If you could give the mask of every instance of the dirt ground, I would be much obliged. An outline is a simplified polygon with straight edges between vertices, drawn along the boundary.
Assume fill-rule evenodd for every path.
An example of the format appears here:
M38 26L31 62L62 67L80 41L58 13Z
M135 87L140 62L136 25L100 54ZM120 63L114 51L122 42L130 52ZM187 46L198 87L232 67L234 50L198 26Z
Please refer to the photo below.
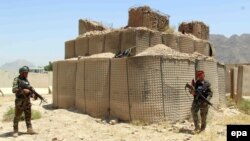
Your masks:
M42 118L37 120L32 121L34 130L39 134L31 135L26 134L26 129L25 122L19 122L19 137L15 138L12 137L13 126L13 122L2 122L3 114L7 111L9 106L14 106L14 96L6 96L4 97L0 96L0 141L97 141L101 140L108 141L138 141L142 140L153 141L202 141L222 141L226 140L226 124L250 124L250 116L241 113L233 107L227 108L222 108L219 113L211 108L208 117L208 126L205 131L194 135L191 132L194 128L191 120L186 120L175 123L162 122L157 124L153 124L145 126L132 123L125 123L119 122L115 124L111 124L108 122L100 119L94 118L84 114L78 113L76 109L53 109L51 105L52 99L52 95L44 95L49 103L39 107L39 101L32 101L33 105L32 108L38 110L42 113Z

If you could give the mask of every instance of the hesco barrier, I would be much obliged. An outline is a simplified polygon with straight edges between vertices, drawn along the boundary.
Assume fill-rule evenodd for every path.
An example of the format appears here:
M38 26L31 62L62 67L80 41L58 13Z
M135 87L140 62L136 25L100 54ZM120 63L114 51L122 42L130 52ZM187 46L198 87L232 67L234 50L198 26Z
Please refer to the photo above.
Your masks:
M179 46L180 52L184 53L188 53L191 54L194 52L194 40L192 38L185 36L179 36Z
M128 75L129 95L131 119L132 120L140 120L149 122L158 121L164 119L163 98L162 93L161 76L160 61L160 57L150 57L146 56L144 57L140 57L128 58Z
M162 40L163 44L164 44L169 47L176 50L176 51L180 51L179 47L178 46L178 38L176 34L172 34L171 33L167 34L162 34Z
M121 51L124 51L129 48L133 48L132 51L132 55L138 54L139 53L143 51L149 47L150 33L150 31L141 29L130 28L123 31L122 30L121 37Z
M213 96L211 100L211 101L214 105L218 105L219 103L219 95L218 84L218 80L217 63L215 61L209 60L198 60L196 66L196 70L203 70L205 73L205 79L207 80L211 83L211 87L213 92Z
M107 59L96 58L92 58L75 61L70 60L64 61L60 61L53 63L54 75L53 89L55 90L53 97L53 105L67 108L75 105L77 109L94 117L105 118L108 116L126 121L135 120L139 120L149 122L154 122L168 119L173 121L185 119L190 115L190 109L193 98L185 91L184 87L186 83L190 83L193 78L195 78L195 63L187 59L171 59L160 56L138 56L136 57ZM211 82L214 94L212 100L214 104L219 104L218 81L217 63L209 60L197 60L196 69L201 69L205 71L206 79Z
M217 63L218 75L218 82L219 98L219 102L220 104L225 106L226 104L226 89L225 82L226 84L225 79L225 74L226 72L225 65L224 65Z
M85 92L86 109L86 113L94 117L98 117L102 118L110 116L109 115L109 99L110 77L110 59L86 59L85 62L85 76L84 74L85 80Z
M53 64L53 83L52 87L53 91L53 100L52 98L53 107L57 108L58 106L58 62L53 62L52 66Z
M110 116L114 118L118 118L124 121L129 121L130 119L129 103L128 90L128 83L127 78L128 80L127 67L127 60L126 58L122 58L120 59L112 59L111 62L111 66L110 85Z
M75 53L76 57L81 56L85 56L89 54L89 41L88 37L78 37L77 39L76 37L75 44Z
M209 56L210 56L210 47L208 42L200 40L195 40L194 43L194 51L195 51L204 55Z
M119 31L112 31L114 32L107 33L105 37L105 41L104 52L111 52L117 54L121 49L121 42L120 44L121 40L121 32Z
M249 85L250 79L250 69L249 65L240 65L242 66L238 66L238 74L237 89L237 97L238 101L236 102L239 102L243 95L244 96L250 96L250 89Z
M105 38L105 34L100 34L98 35L99 34L95 35L89 36L89 55L97 54L100 53L104 52Z
M85 71L85 64L84 60L79 60L77 64L76 79L76 92L75 103L75 107L80 111L84 113L86 112L86 107L85 90L85 75L84 77Z
M65 59L72 58L76 56L75 53L75 40L68 40L70 41L66 41L65 44Z
M179 60L163 59L162 66L163 82L164 102L166 117L171 120L180 120L186 118L190 115L190 109L193 98L184 88L186 83L190 83L191 81L195 76L195 63L189 60Z
M55 64L57 64L57 77L56 75L58 81L57 82L57 99L58 99L57 103L59 108L66 108L75 107L75 93L76 75L76 71L77 61L75 60L68 60L66 61L59 61Z
M153 31L151 31L150 34L150 42L149 46L151 47L157 45L158 44L162 44L162 37L161 32Z

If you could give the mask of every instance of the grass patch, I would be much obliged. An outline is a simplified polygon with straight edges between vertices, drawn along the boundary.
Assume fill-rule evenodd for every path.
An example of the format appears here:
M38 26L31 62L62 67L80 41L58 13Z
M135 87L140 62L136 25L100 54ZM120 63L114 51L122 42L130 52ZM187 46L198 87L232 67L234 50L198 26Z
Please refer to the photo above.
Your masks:
M228 95L226 98L226 106L229 107L235 107L237 108L242 112L246 114L250 115L250 101L243 98L241 100L239 104L237 105L233 99L231 99Z
M3 120L4 122L8 122L13 121L15 113L15 109L13 107L9 107L7 111L5 112L3 116ZM36 110L32 110L32 115L31 120L39 119L41 118L41 114L40 112ZM24 116L24 112L20 118L20 121L24 121L25 120Z
M236 104L234 100L229 97L231 96L226 96L226 106L229 107L236 106Z
M241 101L237 107L238 107L240 111L244 112L246 114L250 115L250 101L242 98Z
M222 125L237 124L249 124L250 120L250 116L245 114L241 114L237 115L231 116L226 116L222 118L217 120L218 125Z

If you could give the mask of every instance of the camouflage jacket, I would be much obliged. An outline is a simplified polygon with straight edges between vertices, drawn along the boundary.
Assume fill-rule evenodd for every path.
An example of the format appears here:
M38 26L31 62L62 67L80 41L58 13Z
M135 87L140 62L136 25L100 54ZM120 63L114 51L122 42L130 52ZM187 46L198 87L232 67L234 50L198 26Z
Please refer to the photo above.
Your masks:
M210 82L206 80L203 81L197 80L195 84L195 89L200 92L201 92L202 95L209 100L212 98L213 94ZM195 95L194 99L197 100L197 95ZM200 101L200 98L199 99Z
M23 78L19 75L18 77L14 78L12 90L12 92L16 94L16 98L25 98L24 94L22 92L21 88L19 86L20 83L24 83L28 85L30 85L29 81L25 78Z

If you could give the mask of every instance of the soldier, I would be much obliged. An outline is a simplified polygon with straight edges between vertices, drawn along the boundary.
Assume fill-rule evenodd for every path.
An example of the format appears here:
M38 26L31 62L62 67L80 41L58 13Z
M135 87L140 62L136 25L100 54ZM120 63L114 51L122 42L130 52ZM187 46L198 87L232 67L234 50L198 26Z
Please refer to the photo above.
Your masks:
M29 134L33 134L37 133L33 131L31 121L31 106L30 97L34 98L36 101L37 97L32 93L31 93L29 89L22 89L20 86L20 84L26 83L25 84L29 85L29 81L27 80L29 69L27 66L24 66L19 69L19 73L20 75L14 79L13 85L12 92L15 93L16 98L15 101L15 116L13 121L13 125L14 131L13 136L16 137L18 136L18 123L21 116L24 111L25 116L25 120L27 128L27 133Z
M0 88L0 93L1 93L3 97L4 95L4 94L1 90Z
M212 97L213 93L211 89L211 85L208 81L203 78L205 78L205 74L204 71L201 70L197 72L197 80L196 82L192 81L192 85L193 85L196 91L193 91L192 93L194 97L191 110L194 123L195 128L194 133L198 133L205 130L206 126L206 120L208 112L209 107L207 103L203 100L200 97L199 99L197 92L199 91L209 102ZM200 110L201 122L201 128L199 124L198 114L199 109Z

